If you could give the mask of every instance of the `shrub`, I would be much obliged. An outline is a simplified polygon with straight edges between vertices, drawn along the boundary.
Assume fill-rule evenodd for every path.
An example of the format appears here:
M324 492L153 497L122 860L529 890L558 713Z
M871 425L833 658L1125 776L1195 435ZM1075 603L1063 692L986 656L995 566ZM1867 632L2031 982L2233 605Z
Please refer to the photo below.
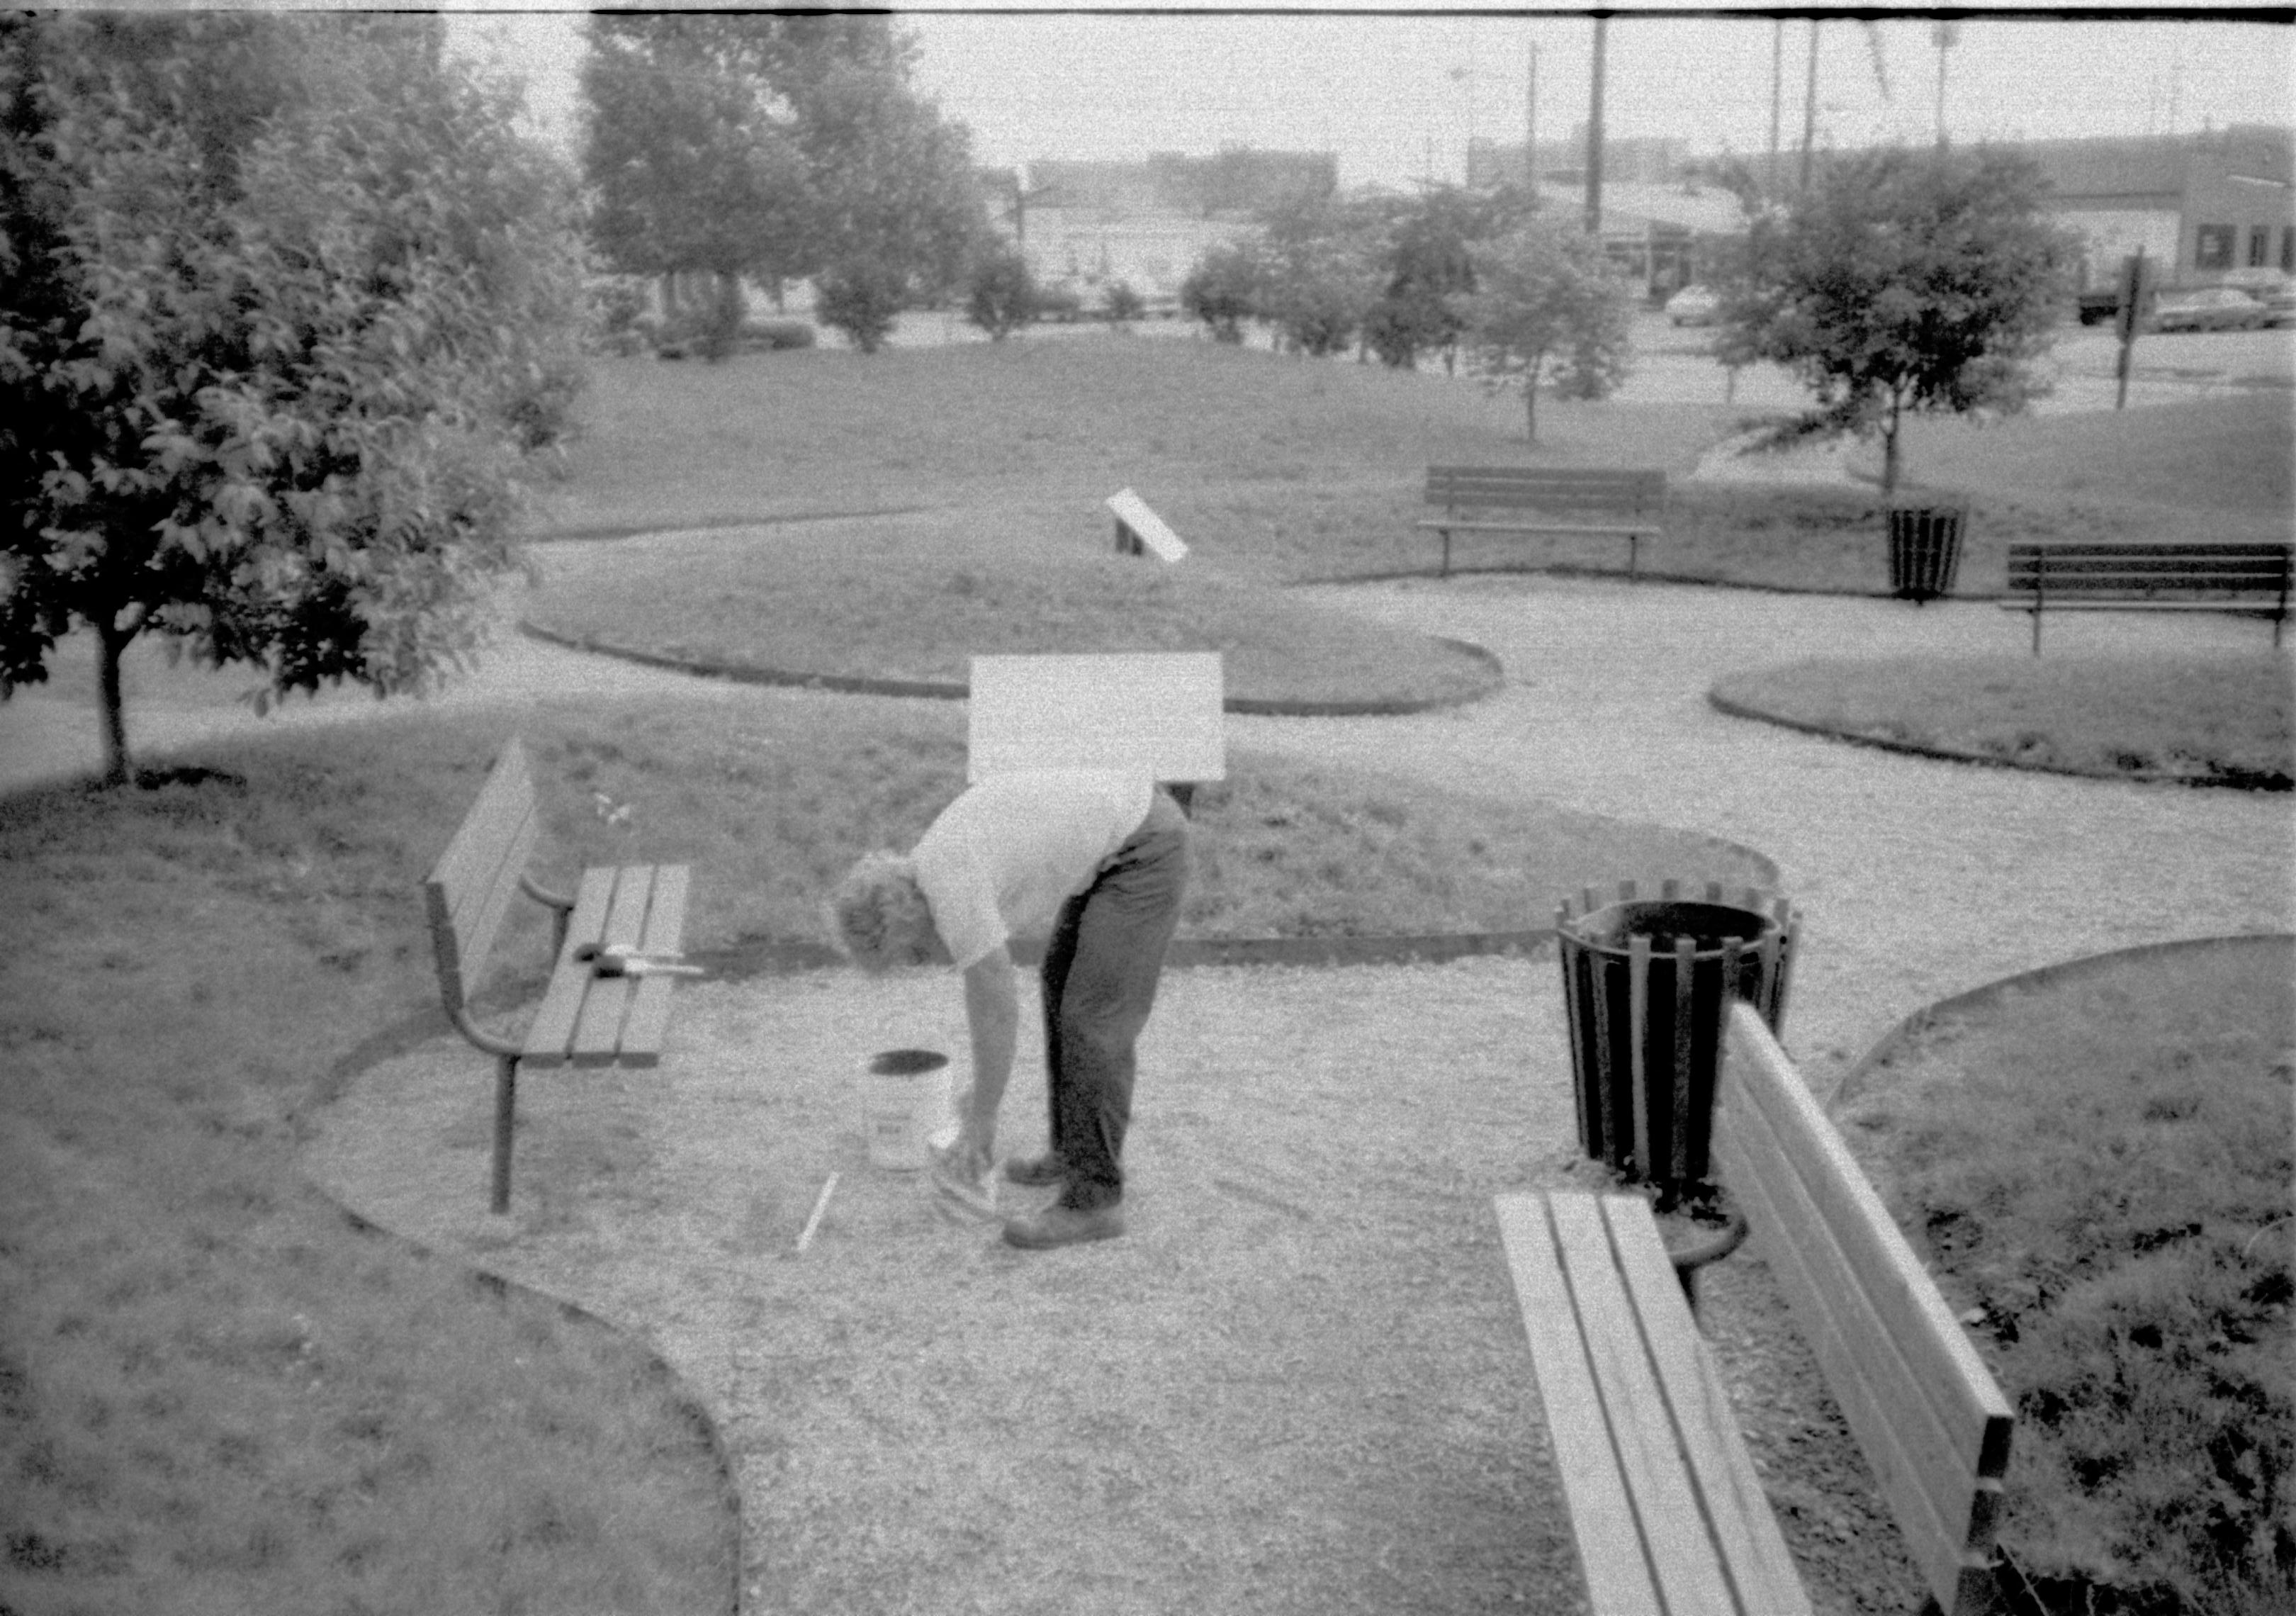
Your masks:
M824 275L817 283L816 311L822 322L840 332L865 354L876 352L890 332L906 298L906 277L897 271L875 263L855 263L838 267Z
M988 252L974 264L968 280L966 321L987 332L993 341L999 341L1037 316L1041 295L1024 257L1015 249L1005 248Z
M745 346L764 348L771 351L810 349L816 344L816 330L809 322L792 316L745 322L741 334Z
M1083 300L1077 290L1066 285L1054 285L1038 289L1036 301L1036 315L1037 318L1066 323L1078 319L1083 312Z
M1122 324L1141 317L1145 308L1144 299L1126 282L1119 280L1110 284L1103 294L1103 316L1112 324Z

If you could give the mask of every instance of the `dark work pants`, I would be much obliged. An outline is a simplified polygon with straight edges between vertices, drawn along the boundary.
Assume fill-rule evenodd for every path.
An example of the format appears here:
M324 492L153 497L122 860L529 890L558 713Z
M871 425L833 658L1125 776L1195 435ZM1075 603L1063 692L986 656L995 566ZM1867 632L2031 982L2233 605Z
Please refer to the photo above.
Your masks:
M1170 799L1159 790L1141 828L1105 863L1091 885L1064 904L1049 937L1042 970L1052 1150L1067 1169L1060 1204L1082 1210L1113 1204L1122 1196L1121 1152L1132 1107L1136 1041L1151 1013L1168 944L1176 928L1185 886L1187 820Z

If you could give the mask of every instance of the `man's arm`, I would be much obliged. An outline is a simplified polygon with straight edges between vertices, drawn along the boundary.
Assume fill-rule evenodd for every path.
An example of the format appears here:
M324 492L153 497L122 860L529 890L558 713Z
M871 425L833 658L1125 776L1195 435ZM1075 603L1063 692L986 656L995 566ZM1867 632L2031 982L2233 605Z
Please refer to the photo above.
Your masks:
M994 1160L996 1115L1009 1079L1016 1047L1019 1012L1016 974L1006 947L1001 946L964 971L965 1005L972 1043L972 1080L961 1111L965 1142L984 1160Z

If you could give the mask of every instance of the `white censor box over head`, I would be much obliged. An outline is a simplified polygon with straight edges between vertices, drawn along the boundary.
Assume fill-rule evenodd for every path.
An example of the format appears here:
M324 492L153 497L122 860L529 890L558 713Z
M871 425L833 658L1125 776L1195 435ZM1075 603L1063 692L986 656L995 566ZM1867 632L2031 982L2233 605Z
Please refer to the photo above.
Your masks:
M1165 562L1178 562L1187 554L1187 546L1161 518L1131 488L1126 488L1104 502L1115 517L1115 546L1119 554L1152 554Z
M1224 673L1218 652L979 655L971 661L968 781L1018 771L1056 769L1112 769L1144 774L1160 783L1193 783L1225 778Z

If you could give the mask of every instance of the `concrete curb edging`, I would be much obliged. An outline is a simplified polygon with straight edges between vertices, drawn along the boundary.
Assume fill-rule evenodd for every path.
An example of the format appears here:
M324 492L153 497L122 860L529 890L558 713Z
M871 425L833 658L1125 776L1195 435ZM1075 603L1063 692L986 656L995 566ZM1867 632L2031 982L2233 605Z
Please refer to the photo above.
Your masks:
M2275 792L2296 791L2296 781L2284 776L2188 775L2154 770L2119 771L2037 763L1986 753L1956 750L1872 735L1792 718L1721 695L1718 689L1709 689L1708 704L1726 715L1858 746L1935 760L2096 781Z
M702 662L574 635L521 616L517 629L529 638L579 652L725 682L849 693L960 701L969 697L969 687L955 682L807 673ZM1464 654L1481 667L1488 677L1477 688L1462 695L1423 698L1320 701L1228 696L1223 710L1243 715L1315 718L1409 716L1467 705L1488 698L1505 686L1505 669L1495 653L1472 642L1429 635L1435 643Z
M1926 1005L1896 1024L1835 1079L1819 1102L1830 1112L1838 1103L1853 1098L1863 1083L1913 1040L1941 1021L1981 1007L2010 993L2098 973L2131 961L2169 954L2240 949L2257 946L2296 943L2296 931L2264 931L2156 942L2079 956L2003 978Z

